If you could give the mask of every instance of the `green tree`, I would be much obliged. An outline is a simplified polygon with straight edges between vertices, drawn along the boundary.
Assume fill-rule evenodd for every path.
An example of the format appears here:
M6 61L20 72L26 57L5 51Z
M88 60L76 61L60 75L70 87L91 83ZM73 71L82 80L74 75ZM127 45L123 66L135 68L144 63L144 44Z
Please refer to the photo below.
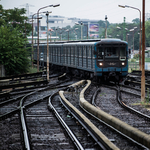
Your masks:
M25 9L16 9L18 8L12 9L4 10L1 4L0 6L0 64L2 64L5 66L6 74L7 75L13 75L17 74L26 73L27 72L29 67L28 50L26 47L27 41L27 39L25 35L28 35L31 31L32 26L25 21L26 19L27 21L27 17L23 16L25 13Z
M25 34L28 35L29 35L30 31L31 33L32 28L31 24L27 23L28 18L25 16L24 15L26 12L27 11L23 8L19 9L17 8L5 10L3 8L1 4L0 6L0 27L1 25L5 26L9 26L11 24L13 28L16 28L16 26L18 30L23 33L23 34L25 38Z
M29 66L29 62L27 50L26 51L25 44L27 43L26 40L25 41L23 37L22 39L22 33L18 32L20 31L16 29L18 28L13 29L15 28L5 26L1 26L0 29L0 64L3 64L5 67L7 76L8 75L14 75L18 74L25 73L28 71Z
M149 46L150 48L150 20L148 22L147 20L145 24L145 28L146 40L146 46Z
M138 24L140 23L140 19L138 18L136 18L132 20L133 23Z

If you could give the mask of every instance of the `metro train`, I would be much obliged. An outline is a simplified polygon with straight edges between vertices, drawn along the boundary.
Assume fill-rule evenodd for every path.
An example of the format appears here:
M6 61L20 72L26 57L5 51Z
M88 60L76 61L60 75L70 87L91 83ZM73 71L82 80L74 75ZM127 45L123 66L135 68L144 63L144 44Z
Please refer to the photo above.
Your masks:
M119 39L103 39L99 40L93 40L66 42L57 42L49 44L49 63L50 69L56 69L56 68L62 71L63 72L69 72L73 75L87 77L94 78L98 80L111 80L119 82L120 81L128 74L128 43ZM39 46L39 53L44 56L43 57L40 61L44 62L46 66L47 56L47 44L42 44L42 42ZM34 60L37 61L37 44L35 44L34 47Z

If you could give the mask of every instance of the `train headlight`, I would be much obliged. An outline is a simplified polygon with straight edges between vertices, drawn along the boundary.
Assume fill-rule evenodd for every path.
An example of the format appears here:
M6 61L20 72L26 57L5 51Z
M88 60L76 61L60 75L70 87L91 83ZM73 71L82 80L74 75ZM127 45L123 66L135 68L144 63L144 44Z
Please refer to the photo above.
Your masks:
M99 63L100 66L104 65L102 64L104 63Z
M123 63L122 61L122 65L125 65L124 61Z

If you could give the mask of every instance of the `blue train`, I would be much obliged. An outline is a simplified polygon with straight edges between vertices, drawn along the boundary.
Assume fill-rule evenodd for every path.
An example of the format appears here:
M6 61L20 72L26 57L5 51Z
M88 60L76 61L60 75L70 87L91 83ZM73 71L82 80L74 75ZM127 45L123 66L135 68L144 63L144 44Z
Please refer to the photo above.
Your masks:
M68 42L53 43L49 44L49 57L50 69L53 68L57 68L61 70L62 71L66 71L71 73L74 75L93 78L109 80L119 81L128 74L128 43L119 39L101 39L101 40ZM39 53L43 55L42 61L46 64L47 58L47 44L40 44L39 48L40 52ZM34 45L34 60L37 60L37 45Z

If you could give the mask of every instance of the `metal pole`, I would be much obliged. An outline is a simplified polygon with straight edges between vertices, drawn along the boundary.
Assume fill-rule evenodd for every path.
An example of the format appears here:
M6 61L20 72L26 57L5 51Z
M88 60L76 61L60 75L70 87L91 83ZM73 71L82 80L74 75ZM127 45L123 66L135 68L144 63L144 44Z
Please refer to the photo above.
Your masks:
M37 13L37 33L38 31L37 40L37 72L39 72L39 21L38 17L39 19L39 14L40 8Z
M33 49L33 16L36 15L37 13L34 14L32 15L32 57L31 60L32 60L32 68L33 68L33 53L34 53L34 49ZM38 18L38 19L42 19L42 17L41 18ZM37 19L37 18L36 18Z
M33 55L34 51L33 46L33 16L36 14L38 13L36 13L32 15L32 69L33 67Z
M31 58L32 64L32 69L33 67L33 16L35 15L32 15L32 54Z
M140 17L140 31L139 44L139 61L140 71L141 69L141 11L139 9Z
M133 53L134 51L134 29L133 31Z
M125 21L126 17L124 17L124 22L123 35L123 39L125 42L125 33L126 35L125 26Z
M141 84L141 101L144 101L145 99L145 0L143 0L143 15L142 20L143 18L142 25L142 69Z
M37 48L37 72L39 72L39 11L42 9L49 7L56 7L60 5L53 5L55 6L51 5L49 5L44 7L43 7L38 10L37 15L37 22L38 20L37 24L38 22L37 27L38 34L37 41L38 39Z
M106 23L105 34L105 38L107 38L107 16L106 14L105 19Z
M48 37L48 17L49 13L48 10L46 14L47 18L47 81L49 81L49 50Z
M135 9L139 11L140 15L140 31L139 44L139 61L140 71L141 69L141 13L140 9L130 6L124 5L126 6L118 5L119 7L126 8L124 7Z
M81 41L82 39L82 21L81 23Z

